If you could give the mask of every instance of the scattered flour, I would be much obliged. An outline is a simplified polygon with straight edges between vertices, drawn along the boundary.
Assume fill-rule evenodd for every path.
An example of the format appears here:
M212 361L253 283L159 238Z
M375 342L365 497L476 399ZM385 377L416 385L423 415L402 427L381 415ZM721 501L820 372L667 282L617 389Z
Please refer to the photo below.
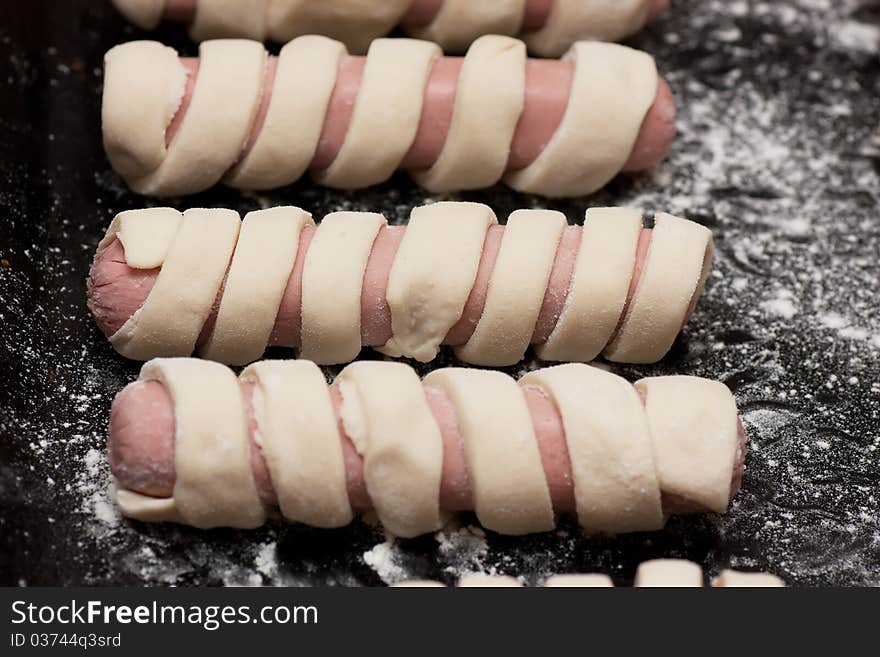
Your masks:
M255 560L255 566L258 571L268 578L273 578L278 574L277 545L275 542L270 542L261 546L258 551Z
M364 562L372 568L384 583L391 585L412 578L408 570L401 564L402 554L397 548L393 541L386 541L376 545L362 555Z
M829 29L832 39L836 46L844 50L853 50L876 55L880 47L880 27L861 22L847 20L834 23Z
M761 303L761 307L767 312L772 315L786 319L792 319L798 314L799 310L794 295L790 290L784 289L780 289L775 293L774 297Z
M490 559L490 551L485 532L479 527L470 526L458 527L453 519L445 528L435 534L436 551L434 557L441 568L445 578L453 582L468 574L480 574L493 575L498 573L501 561ZM365 563L372 568L381 580L387 584L392 584L403 581L423 578L418 560L412 559L401 545L393 540L386 540L365 552L362 557Z

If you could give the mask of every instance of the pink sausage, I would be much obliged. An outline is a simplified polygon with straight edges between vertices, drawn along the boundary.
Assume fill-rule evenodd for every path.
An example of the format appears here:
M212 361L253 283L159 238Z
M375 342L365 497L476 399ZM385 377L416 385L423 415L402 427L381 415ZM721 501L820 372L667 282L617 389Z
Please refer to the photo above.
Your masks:
M113 402L108 437L108 449L112 472L121 485L130 490L157 497L166 497L172 495L175 478L174 437L175 422L172 402L163 384L153 381L132 383L122 390ZM553 403L537 389L526 386L523 391L531 416L554 508L558 512L569 512L575 509L570 460L561 419ZM474 508L462 443L454 408L444 391L426 386L426 398L441 431L444 448L440 501L441 508L450 511L464 511ZM363 463L339 420L339 429L342 440L349 496L352 506L361 511L371 508L363 477ZM248 414L253 472L263 502L268 508L278 504L260 447L254 442L255 426L251 404L252 384L241 384ZM738 491L741 482L747 438L740 422L739 429L740 446L731 478L731 497ZM663 492L664 513L702 512L698 504ZM342 400L336 384L329 389L337 415Z
M529 59L526 65L526 87L525 104L511 146L507 169L521 169L536 159L555 133L565 113L572 81L572 64L565 61ZM462 58L445 57L435 61L426 90L424 106L416 136L401 165L402 169L417 170L429 168L439 157L450 127ZM322 132L311 167L319 171L331 164L341 148L348 129L363 74L365 58L348 56L342 61L338 79L330 100ZM653 167L665 157L675 137L675 103L669 85L660 77L656 98L645 117L629 158L623 170L629 172L641 171ZM246 156L255 143L264 123L271 100L278 58L270 57L266 68L265 88L252 130L243 148L242 157ZM177 132L188 109L198 75L199 59L186 58L181 60L190 73L182 102L166 131L166 141L170 144Z
M436 16L443 4L443 0L413 0L411 7L401 20L401 26L408 28L417 28L427 26ZM523 21L520 31L527 32L539 29L545 24L552 7L553 0L527 0ZM181 22L191 22L195 16L198 0L166 0L163 17L166 20ZM649 22L669 8L670 0L654 0L649 13Z
M159 274L160 269L138 270L127 266L123 245L117 240L96 254L88 281L88 304L102 332L110 337L144 304ZM386 300L387 281L396 252L405 231L405 226L389 226L381 229L374 243L366 268L361 300L361 322L362 344L369 346L383 346L392 336L390 309ZM553 330L564 307L582 235L581 226L569 226L564 230L531 343L538 344L545 342ZM301 322L302 276L306 256L315 228L308 225L302 232L297 257L277 314L270 340L270 346L296 347L300 345ZM495 261L503 236L504 226L493 226L488 231L476 280L459 321L448 333L444 344L459 345L466 343L473 333L482 314ZM635 293L650 242L651 230L643 228L627 302ZM201 334L200 343L210 335L223 292L221 288L213 310ZM695 292L684 322L688 321L702 292L702 287Z

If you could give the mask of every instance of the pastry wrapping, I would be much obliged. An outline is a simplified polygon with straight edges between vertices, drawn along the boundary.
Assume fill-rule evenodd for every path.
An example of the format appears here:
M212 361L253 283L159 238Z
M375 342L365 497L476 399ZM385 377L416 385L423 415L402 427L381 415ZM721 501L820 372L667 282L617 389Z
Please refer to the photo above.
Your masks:
M111 49L106 55L102 117L105 149L113 167L137 193L162 196L194 194L221 182L240 189L272 189L295 182L308 171L319 184L339 189L358 189L385 182L401 167L415 141L425 112L426 90L434 65L443 54L435 43L410 39L378 39L370 45L351 114L341 145L329 163L316 167L315 162L339 72L347 54L344 45L323 36L300 36L284 47L273 67L261 42L242 40L214 40L201 43L197 70L185 67L175 51L154 41L129 42ZM591 42L576 42L563 59L571 65L571 87L564 112L540 151L516 169L510 169L511 150L524 109L527 92L525 44L509 37L491 35L477 38L461 64L448 132L436 160L409 171L418 183L434 193L486 188L502 181L518 191L554 197L582 196L596 192L626 167L659 91L656 65L649 55L620 45Z
M208 360L158 358L144 365L139 382L117 398L111 428L110 447L120 509L125 516L146 521L171 521L203 528L222 526L254 528L272 515L325 528L347 525L357 513L372 509L388 533L408 538L441 529L450 511L473 509L483 527L503 534L520 535L553 530L558 512L572 511L586 532L612 534L661 529L665 522L664 495L695 501L695 509L723 512L727 507L745 448L733 396L722 383L691 377L656 377L632 384L614 374L583 364L566 364L532 372L518 380L496 371L457 368L437 369L421 381L412 368L397 362L364 361L347 366L329 388L318 366L308 361L265 361L248 366L237 379L232 371ZM173 451L135 464L122 442L141 450L164 403L172 415ZM145 479L135 473L140 467L155 477L164 458L172 460L173 485L164 496L142 492ZM547 425L563 427L556 455L548 449ZM144 397L144 385L159 381L169 401ZM254 449L270 474L257 482ZM351 493L354 480L362 481L367 495L361 500ZM677 462L694 469L692 478L681 480ZM574 502L566 509L559 499L572 494ZM552 464L570 460L570 473ZM349 440L357 457L343 449ZM656 395L664 404L650 404Z
M655 362L667 353L689 315L707 277L712 257L711 231L695 223L666 214L656 215L651 230L644 229L641 211L625 208L593 208L586 212L583 228L568 225L563 214L545 210L516 210L502 227L490 208L478 203L444 202L415 208L406 227L391 227L380 213L333 212L316 226L310 214L293 206L250 212L243 221L231 210L151 208L120 213L113 221L99 247L92 273L91 307L100 321L108 305L117 315L123 289L140 299L117 328L107 331L114 349L135 360L198 354L218 362L241 365L258 360L270 344L297 347L301 357L326 365L354 361L363 346L372 346L389 355L427 362L436 357L442 344L452 344L460 361L485 366L505 366L520 362L531 343L542 360L590 362L602 354L613 362ZM100 268L118 240L127 266L121 276L113 274L116 288L104 287ZM152 276L152 287L146 285L140 274ZM557 273L565 262L571 275Z
M417 3L410 0L197 0L194 11L187 11L184 17L191 23L190 34L194 40L235 37L284 42L305 34L319 34L340 40L354 52L365 52L372 40L386 35L398 24L411 36L436 42L447 52L464 52L470 44L482 35L493 34L523 37L531 51L540 56L559 56L575 41L588 39L613 41L624 38L642 29L653 12L654 0L554 0L541 25L535 29L524 28L528 0L444 0L427 24L412 24L406 17ZM131 21L143 29L156 29L163 17L169 0L114 0L115 6Z

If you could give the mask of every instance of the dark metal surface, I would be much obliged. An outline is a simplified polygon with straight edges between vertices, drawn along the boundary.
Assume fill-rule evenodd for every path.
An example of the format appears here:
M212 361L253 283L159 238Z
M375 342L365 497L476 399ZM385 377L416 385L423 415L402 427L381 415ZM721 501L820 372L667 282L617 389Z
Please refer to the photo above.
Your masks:
M141 37L100 1L4 2L0 10L0 396L0 584L376 584L417 575L450 580L469 570L521 574L533 583L549 572L602 570L625 584L639 561L656 556L683 556L701 562L711 573L727 566L768 570L799 586L880 584L880 302L880 215L880 151L874 137L880 116L879 6L872 2L848 1L678 1L671 15L633 42L656 55L678 98L681 135L670 158L654 175L617 181L590 204L633 204L688 216L714 229L718 248L715 270L697 315L669 357L656 367L614 368L631 379L652 373L690 373L724 380L735 390L752 443L742 491L725 516L675 518L664 532L599 540L582 538L571 524L545 536L526 538L485 537L467 528L473 518L462 518L462 530L394 544L361 522L338 532L277 525L256 532L200 531L127 522L118 517L106 494L105 429L111 396L138 373L138 365L119 358L96 330L85 307L85 279L94 248L114 213L153 202L127 192L102 155L99 117L102 53L117 42ZM342 208L382 211L395 222L426 197L404 177L379 188L358 194L333 193L304 183L269 194L247 197L226 189L170 202L177 207L218 206L242 210L293 202L319 215ZM501 216L517 207L548 205L580 219L588 201L550 203L498 189L465 198L488 202ZM182 29L168 27L154 36L193 54Z

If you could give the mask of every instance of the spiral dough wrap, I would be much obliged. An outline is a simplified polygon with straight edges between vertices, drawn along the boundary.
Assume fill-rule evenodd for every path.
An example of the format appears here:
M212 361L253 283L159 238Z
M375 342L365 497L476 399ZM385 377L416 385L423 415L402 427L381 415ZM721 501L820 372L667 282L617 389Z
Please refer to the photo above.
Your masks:
M314 224L310 214L296 207L281 207L249 213L242 222L235 211L194 209L183 213L165 207L124 212L115 218L98 250L120 240L129 269L161 269L145 302L109 339L120 354L136 360L191 355L198 345L201 356L228 364L246 364L260 358L268 345L298 254L301 230ZM650 243L633 297L628 301L642 228L642 213L628 208L595 208L587 211L571 278L555 328L535 350L542 360L589 362L601 354L617 362L655 362L672 346L695 296L708 276L712 250L712 234L700 225L665 214L655 217ZM478 276L488 232L498 224L492 209L478 203L444 202L414 209L388 270L383 302L390 311L391 339L376 347L385 354L431 361L461 318ZM482 313L467 342L455 348L461 361L487 366L505 366L520 362L532 341L566 224L563 214L544 210L519 210L508 219L492 269ZM354 361L362 347L362 301L365 273L374 242L387 223L382 214L339 212L328 215L315 230L303 258L300 314L301 328L300 356L324 365ZM216 320L200 342L206 323L216 307Z
M731 475L740 445L736 403L724 384L693 377L644 378L633 386L620 377L584 364L568 364L531 372L517 381L497 371L452 368L433 371L422 382L408 365L390 362L357 362L343 369L336 380L341 400L337 413L321 370L310 361L264 361L247 367L238 379L230 369L209 361L185 359L156 359L143 366L140 379L162 381L171 398L175 420L175 480L172 497L158 498L119 488L116 498L124 515L146 521L172 521L204 528L222 526L253 528L265 522L270 512L261 501L251 466L248 410L240 383L252 384L254 431L284 518L325 528L347 525L354 515L348 496L342 445L342 429L363 459L363 476L372 506L384 527L395 536L411 537L438 530L447 518L439 504L444 452L440 426L427 401L427 390L447 395L460 433L475 513L483 526L499 533L517 535L551 530L555 526L554 507L524 391L537 390L553 403L562 421L570 461L577 519L585 531L608 533L655 530L665 524L660 491L698 502L701 508L723 512L729 504Z
M384 36L394 28L411 8L412 0L198 0L190 32L194 40L230 37L237 37L284 42L304 34L318 34L338 39L354 52L365 52L374 39ZM535 54L542 56L560 56L574 41L591 39L613 41L629 36L644 27L650 12L651 0L554 0L550 13L540 29L521 35ZM488 34L518 36L521 32L527 0L444 0L440 9L427 26L404 27L412 36L436 42L447 52L462 52L478 37ZM167 0L113 0L118 9L141 28L154 30L161 20Z
M166 130L181 106L188 74L174 50L155 42L131 42L114 48L106 54L103 106L104 143L111 163L137 193L173 196L200 192L220 182L243 189L269 189L293 183L307 171L314 159L345 47L340 43L320 36L302 36L282 48L263 125L255 139L251 137L263 99L268 54L259 42L239 40L207 41L201 45L198 75L193 94L174 139L166 146ZM555 133L535 160L520 170L505 171L517 125L524 108L526 55L524 43L507 37L485 35L472 45L461 67L449 132L438 159L428 169L411 172L417 182L433 192L486 188L502 180L518 191L560 197L588 195L607 184L625 166L658 91L658 74L651 56L617 44L577 42L565 57L574 63L572 86L566 111ZM430 71L441 51L434 43L409 39L378 39L371 44L349 126L337 156L327 167L311 172L317 182L333 188L356 189L384 182L399 168L418 133Z

